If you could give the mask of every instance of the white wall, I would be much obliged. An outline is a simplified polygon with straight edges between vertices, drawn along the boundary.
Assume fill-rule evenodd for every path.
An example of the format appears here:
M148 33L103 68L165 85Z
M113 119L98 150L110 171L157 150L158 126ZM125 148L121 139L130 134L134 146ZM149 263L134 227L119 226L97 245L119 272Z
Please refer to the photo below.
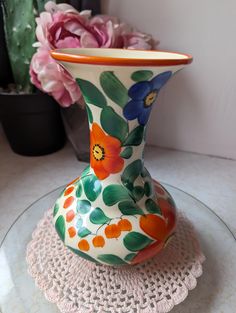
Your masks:
M148 143L160 146L236 159L236 0L199 0L195 1L183 0L105 0L104 6L107 13L118 16L124 21L129 22L141 30L150 33L161 42L158 49L179 51L189 53L194 56L194 62L173 78L162 91L159 99L159 103L153 110L148 135Z

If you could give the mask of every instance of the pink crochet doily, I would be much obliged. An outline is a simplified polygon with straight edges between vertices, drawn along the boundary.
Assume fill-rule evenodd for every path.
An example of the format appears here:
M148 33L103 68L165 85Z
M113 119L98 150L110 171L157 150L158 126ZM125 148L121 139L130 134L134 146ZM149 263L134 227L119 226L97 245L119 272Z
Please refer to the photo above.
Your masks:
M154 258L141 265L114 268L109 266L97 265L79 257L65 247L56 232L52 223L52 211L49 209L38 224L27 247L27 260L29 273L35 280L36 285L44 292L46 298L57 305L60 311L64 313L135 313L161 313L168 312L187 297L188 291L196 287L198 277L202 275L202 264L205 258L201 251L194 229L187 218L180 214L176 231L176 235L166 248Z

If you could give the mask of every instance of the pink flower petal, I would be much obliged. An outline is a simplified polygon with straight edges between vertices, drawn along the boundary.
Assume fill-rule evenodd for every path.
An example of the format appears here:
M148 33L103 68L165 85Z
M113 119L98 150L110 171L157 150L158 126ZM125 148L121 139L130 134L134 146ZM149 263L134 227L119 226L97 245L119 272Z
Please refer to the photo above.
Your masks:
M57 64L50 56L50 49L59 48L67 48L82 47L95 48L99 47L114 48L143 49L153 49L154 42L151 36L134 30L129 24L121 23L118 18L106 15L99 15L91 17L91 11L85 11L79 12L71 6L67 4L58 4L50 1L45 4L46 11L41 13L36 20L37 25L36 30L36 36L38 41L33 45L37 47L37 51L32 58L30 68L30 74L32 83L40 89L50 94L63 106L68 106L73 103L80 101L81 93L77 84L68 72Z
M81 47L88 48L98 48L99 46L97 41L94 36L93 37L90 33L86 32L88 33L83 33L81 36L80 40L81 44Z
M80 42L78 38L70 37L66 37L65 39L57 41L57 48L76 48L80 47Z

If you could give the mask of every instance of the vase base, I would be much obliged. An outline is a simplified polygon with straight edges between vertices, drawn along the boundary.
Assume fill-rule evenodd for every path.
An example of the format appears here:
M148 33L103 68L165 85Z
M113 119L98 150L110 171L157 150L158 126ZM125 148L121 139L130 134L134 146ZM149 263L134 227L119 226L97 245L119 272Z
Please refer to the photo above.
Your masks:
M204 258L191 222L180 213L175 239L161 254L142 264L132 267L113 268L102 265L100 266L78 257L65 247L57 235L52 223L52 212L48 211L38 225L33 237L27 248L27 255L28 271L35 280L37 287L44 291L47 300L56 303L63 313L68 307L74 312L85 312L117 312L117 308L121 306L126 308L125 312L153 312L149 309L155 307L155 312L169 312L173 307L181 302L186 298L188 291L196 287L196 280L202 273L202 265ZM86 292L90 292L92 296L83 297ZM113 299L108 306L107 299ZM57 284L52 280L57 276Z
M83 171L82 175L67 185L54 205L53 213L56 230L65 245L78 255L92 262L114 266L123 265L135 265L151 258L162 250L173 236L176 224L176 206L171 196L160 183L154 180L149 181L150 188L146 188L146 193L140 199L136 201L131 191L121 184L117 184L103 185L90 170L90 165Z

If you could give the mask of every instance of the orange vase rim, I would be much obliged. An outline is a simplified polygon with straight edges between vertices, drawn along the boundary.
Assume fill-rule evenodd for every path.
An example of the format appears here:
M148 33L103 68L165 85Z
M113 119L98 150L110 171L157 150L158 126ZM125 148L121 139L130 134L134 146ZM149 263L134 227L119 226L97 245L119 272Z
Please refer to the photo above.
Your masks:
M176 52L167 51L159 50L143 50L107 48L72 48L70 49L61 49L51 50L51 56L56 60L64 62L84 64L104 65L123 66L167 66L186 65L191 63L193 59L192 55Z

